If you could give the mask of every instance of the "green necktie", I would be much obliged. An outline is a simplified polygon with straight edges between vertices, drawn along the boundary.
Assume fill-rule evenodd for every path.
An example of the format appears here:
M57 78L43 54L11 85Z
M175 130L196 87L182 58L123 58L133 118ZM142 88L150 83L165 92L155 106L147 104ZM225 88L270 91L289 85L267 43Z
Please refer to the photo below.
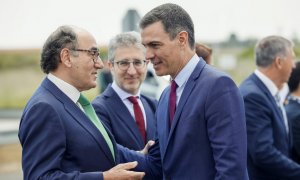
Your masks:
M114 149L114 148L111 140L108 134L103 125L96 114L94 109L87 98L81 94L80 93L80 97L78 101L80 103L84 110L86 114L93 123L99 130L103 136L109 147L113 157L115 160Z

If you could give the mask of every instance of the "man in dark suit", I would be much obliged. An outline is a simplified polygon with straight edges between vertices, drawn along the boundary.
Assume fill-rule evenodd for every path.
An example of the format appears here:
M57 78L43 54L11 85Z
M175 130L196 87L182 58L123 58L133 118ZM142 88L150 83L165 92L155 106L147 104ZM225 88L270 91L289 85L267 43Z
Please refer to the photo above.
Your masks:
M112 133L117 143L134 150L142 150L147 142L154 139L155 131L155 120L154 116L156 108L156 100L152 99L140 94L140 87L145 78L147 71L147 65L149 61L145 61L145 48L142 44L140 34L136 32L127 32L116 35L110 42L108 49L108 65L113 77L113 81L112 85L109 85L103 93L94 99L93 103L92 103L98 116L106 125ZM138 106L142 116L140 117L134 104L130 101L132 97L137 97Z
M290 90L290 94L288 97L287 105L285 107L288 119L291 124L290 126L293 139L293 158L296 162L300 163L300 62L297 62L295 67L292 71L291 75L288 82L288 86Z
M69 26L62 26L50 35L43 47L41 58L41 68L47 76L33 95L26 106L22 116L19 131L19 138L23 148L22 155L22 163L25 180L40 179L117 179L141 179L145 173L128 171L136 166L136 162L116 165L121 161L125 161L120 156L125 156L120 152L130 152L128 150L116 145L115 141L109 131L102 124L99 120L92 121L93 117L97 117L87 100L82 96L81 92L96 87L96 78L97 70L103 68L103 64L99 56L99 50L97 47L96 41L90 33L80 28Z
M142 41L146 48L146 58L152 61L156 74L160 76L170 75L172 79L172 85L166 88L162 94L158 103L156 114L158 139L152 148L159 146L162 162L164 179L194 179L209 180L213 179L232 180L248 180L246 166L246 129L243 102L237 87L230 77L209 65L207 65L203 59L198 57L195 52L195 47L194 28L192 20L186 11L178 5L168 3L159 6L153 9L142 18L140 24ZM153 157L150 150L149 157Z
M282 103L279 98L279 92L282 88L284 83L288 81L294 62L294 54L292 42L280 36L268 36L257 43L255 50L255 57L257 69L239 86L244 99L246 115L248 151L248 170L250 179L257 180L276 180L283 179L300 180L300 166L290 159L291 147L291 142L289 126Z

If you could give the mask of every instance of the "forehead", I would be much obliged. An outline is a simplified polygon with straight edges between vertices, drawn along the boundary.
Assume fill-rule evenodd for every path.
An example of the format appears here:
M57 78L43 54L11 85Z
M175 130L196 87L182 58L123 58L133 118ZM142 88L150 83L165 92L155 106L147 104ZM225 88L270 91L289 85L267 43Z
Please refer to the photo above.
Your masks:
M145 46L146 45L152 42L161 42L166 40L170 40L169 34L165 32L163 25L160 21L149 25L143 29L141 31L142 42Z
M81 48L85 48L89 49L95 47L97 47L97 44L95 39L91 34L86 31L79 31L77 32L78 42L78 46Z

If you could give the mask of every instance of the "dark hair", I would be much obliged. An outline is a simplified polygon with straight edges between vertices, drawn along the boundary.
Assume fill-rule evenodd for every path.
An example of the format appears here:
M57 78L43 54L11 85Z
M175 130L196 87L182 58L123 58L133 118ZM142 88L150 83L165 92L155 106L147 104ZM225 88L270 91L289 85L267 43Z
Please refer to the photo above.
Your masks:
M255 55L256 65L260 67L266 67L272 64L276 57L285 57L287 56L289 51L293 50L293 43L290 41L280 36L268 36L258 42L255 48Z
M204 44L198 43L196 43L195 46L196 54L200 57L201 57L206 61L208 61L209 56L213 55L212 54L212 48L209 47Z
M60 53L63 48L75 49L78 43L77 42L77 37L73 27L69 26L62 26L57 29L49 36L44 45L42 50L41 57L40 66L44 73L48 74L48 73L57 69L59 63L61 62L60 57Z
M159 6L153 9L149 12L141 19L140 24L140 28L143 29L147 27L149 25L153 24L153 23L161 21L164 27L165 32L169 34L170 39L172 40L176 37L179 32L183 31L187 31L188 33L188 37L189 45L191 49L194 49L195 40L194 33L194 25L192 20L188 13L181 7L180 6L175 4L168 3Z
M295 67L292 71L291 75L288 81L288 85L291 92L293 92L297 90L300 82L300 62L297 62Z

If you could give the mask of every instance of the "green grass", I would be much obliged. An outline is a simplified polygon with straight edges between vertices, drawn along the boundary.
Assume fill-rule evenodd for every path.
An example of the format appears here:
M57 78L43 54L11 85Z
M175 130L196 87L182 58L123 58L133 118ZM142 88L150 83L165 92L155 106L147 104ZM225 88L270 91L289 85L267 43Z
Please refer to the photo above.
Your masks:
M24 68L1 70L0 73L0 82L1 86L0 91L0 108L18 108L23 109L26 103L37 88L45 76L37 67L22 67ZM91 100L96 96L98 92L98 87L83 93Z

